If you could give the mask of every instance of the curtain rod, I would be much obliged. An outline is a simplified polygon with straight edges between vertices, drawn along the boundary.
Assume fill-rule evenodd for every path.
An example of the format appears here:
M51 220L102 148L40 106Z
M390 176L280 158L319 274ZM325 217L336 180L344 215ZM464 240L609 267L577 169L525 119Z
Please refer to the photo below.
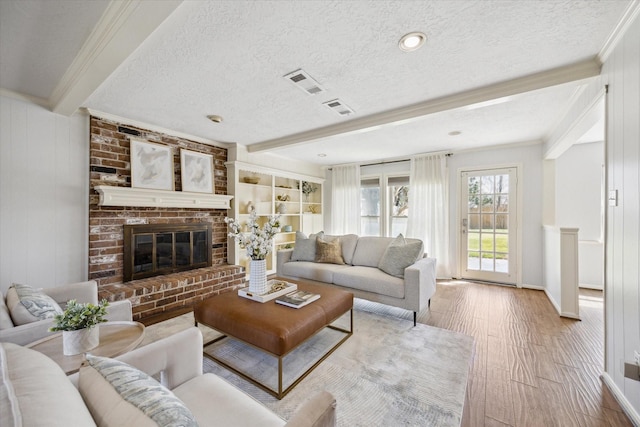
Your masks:
M360 167L378 165L392 164L395 163L410 161L412 159L408 158L407 159L403 159L387 161L382 161L374 163L363 164L359 165ZM445 156L448 157L453 156L453 153L446 153ZM328 170L332 170L332 168L328 168Z

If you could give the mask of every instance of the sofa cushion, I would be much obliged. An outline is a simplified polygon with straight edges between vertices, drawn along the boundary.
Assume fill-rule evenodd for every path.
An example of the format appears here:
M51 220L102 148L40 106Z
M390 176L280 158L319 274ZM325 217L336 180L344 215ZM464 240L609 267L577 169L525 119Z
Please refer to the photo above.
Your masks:
M9 310L5 302L5 299L2 293L0 291L0 330L9 329L13 328L14 326L13 322L10 316Z
M320 232L316 234L312 234L308 237L303 233L299 231L296 231L296 237L294 249L291 257L291 261L314 261L316 253L316 238L319 236L323 236L324 232Z
M353 265L373 267L378 267L381 258L388 246L394 238L388 237L381 237L363 236L358 239L352 262Z
M11 343L0 343L0 426L58 426L62 427L75 426L96 426L78 391L69 380L62 369L51 359L39 352Z
M7 291L6 303L10 313L12 320L15 325L21 325L49 318L53 318L56 314L61 314L62 310L55 300L40 290L37 290L27 285L17 284L13 284Z
M337 285L378 294L398 298L404 298L405 294L405 285L404 280L387 274L375 267L351 266L334 272L333 277L333 283Z
M173 389L174 394L183 401L191 410L198 420L212 420L210 425L229 426L252 426L269 427L284 426L286 422L252 397L241 391L223 379L213 374L208 373L194 378Z
M378 268L390 275L403 278L405 269L416 262L422 255L424 251L424 246L421 240L416 240L409 242L405 239L403 235L399 234L389 245L385 251L379 263Z
M328 283L333 283L333 276L336 271L350 268L350 266L333 264L324 264L312 262L288 262L283 265L282 270L284 276L302 279L306 279Z
M328 241L336 239L339 239L342 249L342 255L343 259L346 264L352 264L354 254L358 239L358 236L355 234L339 235L326 235L326 233L323 237L324 240Z
M175 396L172 392L145 373L123 362L113 359L88 355L80 370L78 384L80 392L93 417L100 426L197 426L193 415L180 399Z
M340 243L340 239L334 239L329 241L325 240L321 237L316 238L316 251L315 262L320 263L326 263L343 265L345 264L344 260L342 256L342 251Z

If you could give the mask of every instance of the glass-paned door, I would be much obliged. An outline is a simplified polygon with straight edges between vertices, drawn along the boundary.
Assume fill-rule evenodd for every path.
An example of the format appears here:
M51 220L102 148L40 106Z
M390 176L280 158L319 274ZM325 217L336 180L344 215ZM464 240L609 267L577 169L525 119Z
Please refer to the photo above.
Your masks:
M460 229L461 235L461 273L463 278L515 284L517 277L517 258L516 254L517 222L516 206L517 172L516 168L461 171L461 205L462 209Z

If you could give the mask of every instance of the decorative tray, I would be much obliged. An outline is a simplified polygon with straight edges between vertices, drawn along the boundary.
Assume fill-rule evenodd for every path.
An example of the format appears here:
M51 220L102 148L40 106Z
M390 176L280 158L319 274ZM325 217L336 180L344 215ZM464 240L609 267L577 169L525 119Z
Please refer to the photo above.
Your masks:
M268 280L267 285L270 290L266 293L260 295L250 292L248 287L244 288L238 290L238 295L245 298L264 303L291 292L297 290L297 286L296 284L280 280Z

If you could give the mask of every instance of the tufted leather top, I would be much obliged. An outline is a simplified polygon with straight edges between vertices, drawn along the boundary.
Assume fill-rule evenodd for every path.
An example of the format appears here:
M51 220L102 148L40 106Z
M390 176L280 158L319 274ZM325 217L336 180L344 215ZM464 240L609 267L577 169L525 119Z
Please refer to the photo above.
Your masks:
M353 308L353 294L336 288L297 281L298 289L320 294L321 298L305 306L297 309L277 304L274 300L264 303L257 302L238 296L236 292L228 292L212 297L197 304L194 309L195 320L220 332L248 343L277 356L284 356L314 334Z

